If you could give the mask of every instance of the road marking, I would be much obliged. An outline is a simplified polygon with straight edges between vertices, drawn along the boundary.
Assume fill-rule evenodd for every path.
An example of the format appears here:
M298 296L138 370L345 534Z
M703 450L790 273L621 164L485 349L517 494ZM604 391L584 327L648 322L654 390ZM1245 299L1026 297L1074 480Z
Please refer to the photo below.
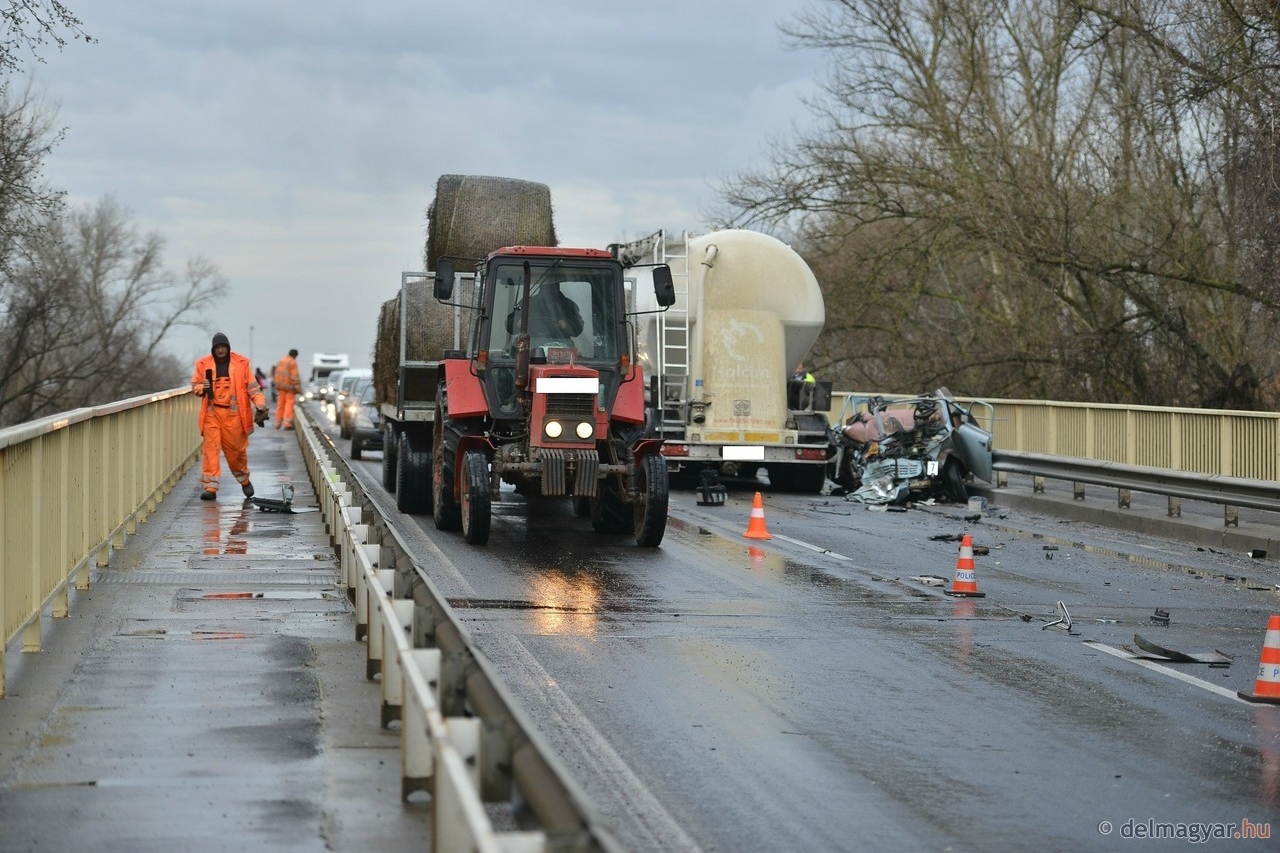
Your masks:
M787 542L800 547L808 549L820 554L840 560L851 560L852 558L843 555L825 548L809 543L779 534L773 534L773 538L779 540Z
M1248 704L1245 700L1241 699L1236 692L1186 674L1152 661L1140 658L1122 650L1107 645L1097 641L1087 640L1083 644L1124 660L1130 661L1139 665L1172 677L1177 680L1209 691L1242 704Z

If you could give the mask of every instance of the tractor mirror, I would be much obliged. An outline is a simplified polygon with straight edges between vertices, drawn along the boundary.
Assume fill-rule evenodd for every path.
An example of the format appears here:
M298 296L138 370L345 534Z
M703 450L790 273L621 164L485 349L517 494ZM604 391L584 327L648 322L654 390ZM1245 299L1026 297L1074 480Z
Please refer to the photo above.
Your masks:
M437 300L444 301L451 299L453 290L455 274L454 265L452 259L438 259L436 266L434 284L434 296Z
M663 307L670 307L675 303L676 297L671 270L667 264L654 266L652 275L657 303Z

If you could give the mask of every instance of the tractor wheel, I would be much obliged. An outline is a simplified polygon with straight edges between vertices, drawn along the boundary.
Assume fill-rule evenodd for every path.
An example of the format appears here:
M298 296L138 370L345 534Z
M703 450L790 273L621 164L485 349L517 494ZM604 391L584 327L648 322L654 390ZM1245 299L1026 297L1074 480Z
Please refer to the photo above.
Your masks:
M596 496L591 499L591 520L593 529L600 533L631 533L634 529L634 515L630 507L624 502L617 475L610 475L599 482Z
M407 431L401 433L397 453L396 475L397 479L396 500L397 508L404 514L425 514L431 512L431 489L430 478L432 461L430 452L423 445L422 437Z
M440 530L451 531L461 530L462 520L455 490L457 455L460 439L459 431L454 423L445 419L442 407L436 406L436 433L432 487L435 526Z
M669 486L665 459L659 454L651 454L640 460L638 473L639 495L634 507L634 531L637 544L642 547L657 547L663 539L668 516Z
M466 542L475 545L485 545L489 538L492 510L489 479L488 460L481 451L468 451L463 455L460 511L462 530Z
M397 447L398 437L393 427L389 423L384 426L384 446L382 472L382 484L384 489L390 493L395 493L397 489Z

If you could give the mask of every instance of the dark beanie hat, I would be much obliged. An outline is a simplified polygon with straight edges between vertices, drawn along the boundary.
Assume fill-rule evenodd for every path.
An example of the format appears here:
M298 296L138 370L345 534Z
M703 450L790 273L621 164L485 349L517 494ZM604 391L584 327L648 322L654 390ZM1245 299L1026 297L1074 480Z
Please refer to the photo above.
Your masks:
M217 332L212 339L211 350L220 345L224 345L230 348L229 340L225 334L221 332Z
M292 350L289 350L289 356L292 357L296 358L298 355L298 350L294 349L290 349Z

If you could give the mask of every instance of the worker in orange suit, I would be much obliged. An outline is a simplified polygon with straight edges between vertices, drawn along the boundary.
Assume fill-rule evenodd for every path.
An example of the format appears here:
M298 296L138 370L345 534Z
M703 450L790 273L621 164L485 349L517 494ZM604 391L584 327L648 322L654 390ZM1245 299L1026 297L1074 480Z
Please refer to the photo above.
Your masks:
M275 416L275 429L293 430L293 417L296 400L302 389L297 361L298 350L292 349L276 364L274 371L274 380L277 396L277 402Z
M202 479L201 500L213 500L217 497L220 475L220 453L225 456L229 470L240 484L246 499L254 495L247 459L248 437L255 425L262 426L269 415L265 399L247 358L232 352L226 335L220 332L213 336L210 355L197 359L192 379L192 391L203 398L199 416L199 425L203 440Z

